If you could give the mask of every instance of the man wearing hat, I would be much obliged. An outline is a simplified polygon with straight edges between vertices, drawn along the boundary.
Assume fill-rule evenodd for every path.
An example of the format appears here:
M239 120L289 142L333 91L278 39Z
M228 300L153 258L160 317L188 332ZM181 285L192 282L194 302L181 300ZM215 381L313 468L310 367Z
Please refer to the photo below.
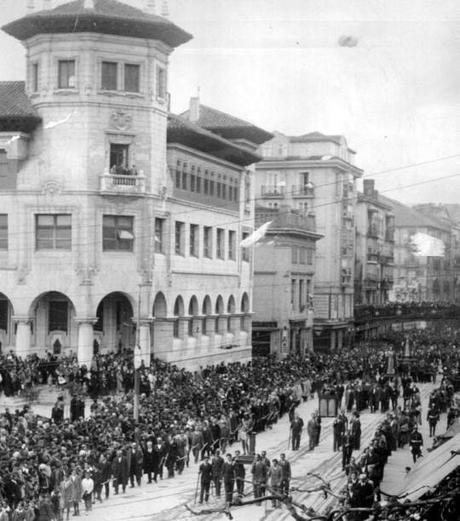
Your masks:
M209 461L209 457L205 455L204 460L199 466L200 484L201 484L200 491L200 504L203 503L203 498L207 504L209 498L209 494L212 476L212 466Z

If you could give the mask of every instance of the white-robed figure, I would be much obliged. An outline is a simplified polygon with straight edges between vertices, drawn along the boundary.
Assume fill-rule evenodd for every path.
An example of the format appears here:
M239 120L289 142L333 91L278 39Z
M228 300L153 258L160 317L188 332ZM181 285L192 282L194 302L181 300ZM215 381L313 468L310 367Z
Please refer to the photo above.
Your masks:
M394 375L395 373L395 353L393 350L393 346L390 346L390 350L385 353L387 357L387 375Z

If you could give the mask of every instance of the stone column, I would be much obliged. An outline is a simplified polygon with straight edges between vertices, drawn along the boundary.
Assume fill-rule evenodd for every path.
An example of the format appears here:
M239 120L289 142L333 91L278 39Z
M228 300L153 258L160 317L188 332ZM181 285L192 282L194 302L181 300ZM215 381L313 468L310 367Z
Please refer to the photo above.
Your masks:
M141 319L139 323L139 345L141 349L141 357L146 367L150 365L151 348L150 333L150 327L151 319Z
M23 358L30 353L31 345L31 320L29 317L13 316L13 320L17 325L15 347L15 354Z
M78 325L78 342L77 355L79 366L85 365L90 368L93 356L94 333L93 329L93 325L98 319L82 318L84 319L74 319Z
M330 333L330 351L333 352L335 351L336 347L336 332L335 330L331 330Z

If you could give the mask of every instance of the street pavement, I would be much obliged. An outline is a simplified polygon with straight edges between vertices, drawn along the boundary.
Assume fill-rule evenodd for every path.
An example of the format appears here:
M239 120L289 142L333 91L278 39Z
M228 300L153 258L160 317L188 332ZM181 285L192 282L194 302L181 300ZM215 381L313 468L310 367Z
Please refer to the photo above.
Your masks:
M87 517L89 521L109 520L114 521L136 520L155 521L187 521L201 519L205 521L220 521L228 518L221 512L215 512L198 516L188 510L186 505L199 512L201 506L194 502L197 488L198 466L192 463L179 477L161 480L156 484L147 484L144 477L141 487L127 488L126 493L111 497L102 503L97 503ZM331 484L331 488L336 492L340 491L346 483L346 477L341 468L342 452L333 452L332 418L323 418L321 436L319 446L312 451L308 451L308 437L304 428L299 451L292 451L288 446L289 426L287 414L272 428L257 435L256 442L256 453L266 450L269 458L279 457L280 453L284 452L291 463L292 477L291 486L303 490L317 487L322 483L308 473L315 473ZM292 518L284 507L273 509L270 502L263 502L262 506L254 505L239 507L232 507L231 513L235 521L281 521ZM382 490L391 493L404 476L406 466L413 466L410 451L408 447L393 454L386 467ZM313 493L298 491L293 493L294 500L323 513L336 504L336 499L332 496L325 498L322 492ZM361 449L367 447L383 414L364 411L360 417L362 426ZM38 403L32 405L35 412L48 417L56 396L56 392L43 389ZM420 384L423 408L422 412L423 422L421 431L424 437L425 449L427 444L431 445L425 418L429 393L435 387L431 384ZM300 404L298 411L306 425L311 415L319 406L316 398ZM211 510L223 508L223 500L211 496L209 503L206 507ZM23 401L17 398L1 402L2 408L9 405L11 409L19 407ZM438 431L443 433L446 420L442 414ZM228 449L231 453L240 448L240 443L235 443ZM246 479L251 479L250 468L246 466ZM252 489L251 484L246 484L246 492ZM66 417L68 414L68 399L66 398ZM89 401L86 408L88 414ZM354 457L359 454L355 450Z

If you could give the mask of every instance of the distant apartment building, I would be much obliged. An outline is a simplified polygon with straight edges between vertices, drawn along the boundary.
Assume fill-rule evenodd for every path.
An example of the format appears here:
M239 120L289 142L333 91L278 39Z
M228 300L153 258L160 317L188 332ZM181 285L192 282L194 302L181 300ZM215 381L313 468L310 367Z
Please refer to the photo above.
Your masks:
M353 323L355 238L354 225L356 181L362 174L362 170L355 166L355 152L349 148L344 137L315 132L299 136L288 136L278 133L260 148L264 160L256 165L256 196L259 204L269 208L289 207L307 216L315 216L317 233L324 237L317 243L316 264L313 296L314 318L314 329L313 342L315 348L333 350L347 344L346 337Z
M287 207L272 208L257 206L256 211L256 226L271 222L264 239L254 250L254 272L252 342L254 355L276 354L281 357L294 353L302 355L313 349L313 291L316 256L316 241L322 237L316 233L315 217Z
M414 208L403 204L396 200L381 196L382 201L392 207L395 219L394 270L394 282L393 289L390 293L390 300L404 302L421 302L426 301L433 302L452 301L453 294L452 247L451 249L452 236L450 226L437 217L429 216ZM418 233L422 233L443 241L445 248L445 256L419 256L415 254L410 238Z
M388 203L384 203L375 186L374 179L365 179L363 183L363 193L358 193L357 199L355 223L356 233L356 250L354 280L355 288L354 296L356 305L381 305L388 301L390 292L393 286L394 278L394 227L395 221L392 208Z

